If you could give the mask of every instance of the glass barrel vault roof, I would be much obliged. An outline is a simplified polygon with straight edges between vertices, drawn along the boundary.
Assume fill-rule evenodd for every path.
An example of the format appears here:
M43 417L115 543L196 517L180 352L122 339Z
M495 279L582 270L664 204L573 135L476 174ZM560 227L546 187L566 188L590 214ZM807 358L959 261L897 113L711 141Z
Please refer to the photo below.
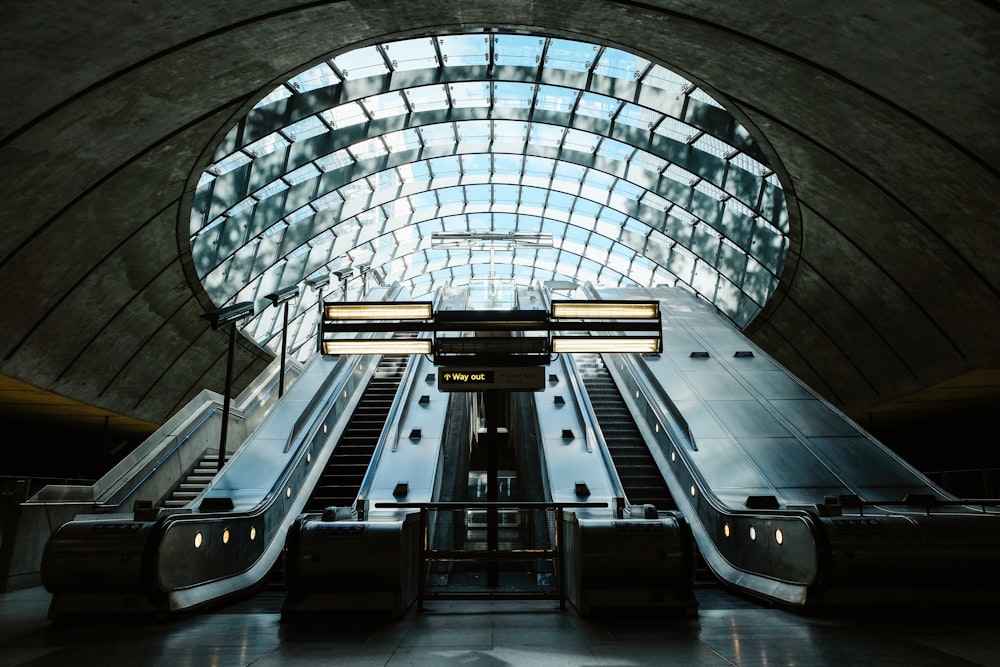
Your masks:
M258 301L257 313L243 328L261 344L274 348L282 333L278 309L265 307L264 295L331 271L353 272L354 279L330 282L325 299L359 299L366 269L384 282L401 281L415 297L427 296L442 286L495 277L525 285L552 279L611 286L673 284L693 291L742 328L759 312L775 289L788 252L788 217L781 185L748 133L718 103L682 76L625 51L565 39L484 32L421 38L366 47L337 56L300 73L268 94L228 133L199 182L191 214L191 254L207 292L219 307L242 301ZM303 288L290 313L289 350L303 359L315 348L318 291ZM523 247L516 243L433 245L432 232L551 233L552 247Z

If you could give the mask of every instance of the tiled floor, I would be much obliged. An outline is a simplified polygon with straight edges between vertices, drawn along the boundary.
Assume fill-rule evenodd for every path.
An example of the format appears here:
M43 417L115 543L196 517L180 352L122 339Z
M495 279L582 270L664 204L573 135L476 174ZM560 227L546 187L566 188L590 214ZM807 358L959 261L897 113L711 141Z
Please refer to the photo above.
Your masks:
M889 615L883 612L802 614L757 605L715 589L699 590L700 611L693 617L644 617L584 619L573 611L560 612L552 602L428 602L425 612L411 611L399 621L290 624L279 622L280 594L266 593L212 612L164 622L95 619L85 624L52 624L45 620L49 595L41 588L0 595L0 666L11 665L373 665L606 665L610 666L663 665L707 666L846 665L1000 665L1000 622L974 614Z

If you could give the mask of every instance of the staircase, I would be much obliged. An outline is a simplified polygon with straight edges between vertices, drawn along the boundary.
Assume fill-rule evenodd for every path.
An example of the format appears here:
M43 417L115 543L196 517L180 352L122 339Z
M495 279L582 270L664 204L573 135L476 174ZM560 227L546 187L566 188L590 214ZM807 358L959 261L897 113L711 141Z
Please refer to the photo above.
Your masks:
M323 473L303 511L308 512L322 512L325 508L334 506L341 507L351 506L356 498L387 420L390 409L395 399L399 384L410 357L406 355L383 355L349 423L326 466Z
M207 487L218 471L218 451L209 450L205 452L198 461L187 473L161 504L164 509L177 509L185 507ZM225 462L229 460L231 453L226 453Z
M660 511L677 509L660 472L603 360L598 354L576 354L575 358L579 373L590 399L596 417L629 502L633 504L653 504Z

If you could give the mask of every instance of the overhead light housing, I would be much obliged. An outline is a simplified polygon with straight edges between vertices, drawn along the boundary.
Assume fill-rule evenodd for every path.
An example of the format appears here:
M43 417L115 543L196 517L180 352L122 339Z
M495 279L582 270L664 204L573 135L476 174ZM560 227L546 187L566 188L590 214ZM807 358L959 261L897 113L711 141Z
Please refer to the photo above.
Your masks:
M311 288L316 289L327 286L330 281L330 273L320 275L311 277L305 279L306 284L310 286Z
M324 303L324 320L329 321L352 320L426 320L432 318L432 303L428 302L398 303L365 303L361 302L351 303Z
M251 302L242 302L218 310L212 313L208 313L202 316L211 322L212 327L216 329L226 324L234 322L254 314L254 304Z
M552 352L557 353L648 353L661 351L661 340L657 337L622 336L612 337L582 336L573 337L565 336L552 336Z
M591 301L553 300L551 306L551 314L553 319L657 319L659 315L659 301Z
M380 354L431 354L431 341L427 339L333 339L323 341L323 353L329 355Z
M271 301L272 305L276 306L297 297L299 294L299 287L295 285L264 296L265 298Z

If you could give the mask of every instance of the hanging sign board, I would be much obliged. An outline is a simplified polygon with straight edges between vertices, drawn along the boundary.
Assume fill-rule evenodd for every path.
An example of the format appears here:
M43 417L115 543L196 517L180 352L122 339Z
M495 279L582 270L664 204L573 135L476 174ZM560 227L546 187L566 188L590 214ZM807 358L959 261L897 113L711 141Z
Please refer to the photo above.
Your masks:
M462 391L471 392L489 389L500 389L526 391L536 391L544 388L544 369L540 367L479 367L466 366L462 367L438 367L438 389L442 391Z

